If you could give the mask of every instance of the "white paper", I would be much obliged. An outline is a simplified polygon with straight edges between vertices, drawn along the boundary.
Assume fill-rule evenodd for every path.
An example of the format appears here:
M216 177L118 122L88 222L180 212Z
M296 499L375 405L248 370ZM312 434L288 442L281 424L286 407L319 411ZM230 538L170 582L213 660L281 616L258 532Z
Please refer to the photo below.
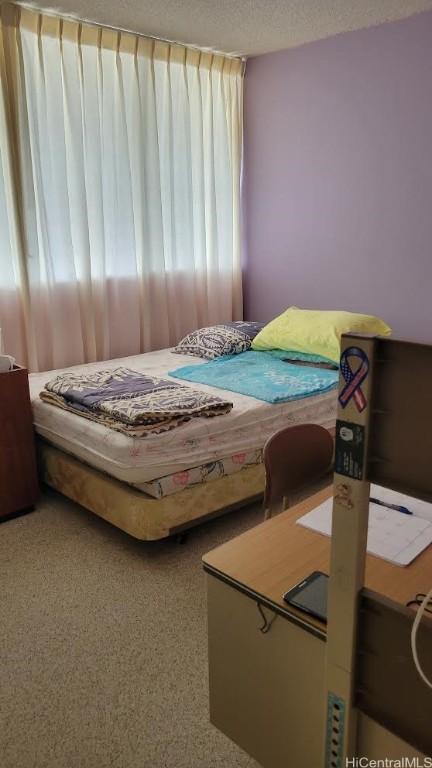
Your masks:
M371 484L371 496L385 502L407 507L414 514L410 515L370 502L367 548L367 552L398 565L407 565L427 547L432 543L432 504L386 489ZM332 514L333 498L330 498L310 512L297 520L298 524L327 536L331 535Z

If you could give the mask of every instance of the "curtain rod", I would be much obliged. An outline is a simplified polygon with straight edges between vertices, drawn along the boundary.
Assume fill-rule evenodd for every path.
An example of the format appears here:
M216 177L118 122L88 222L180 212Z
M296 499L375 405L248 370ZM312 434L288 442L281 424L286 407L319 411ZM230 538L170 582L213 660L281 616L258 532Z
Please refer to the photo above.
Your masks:
M90 26L98 28L103 28L111 30L115 32L122 32L143 38L155 40L172 45L176 45L198 51L204 53L208 53L221 56L227 58L239 60L246 64L247 56L231 54L209 47L199 46L165 38L154 35L150 35L138 32L128 28L119 27L79 17L78 15L71 13L61 13L57 11L39 6L31 2L27 2L19 0L14 1L8 0L0 0L0 6L7 3L25 8L35 12L57 18L70 20Z

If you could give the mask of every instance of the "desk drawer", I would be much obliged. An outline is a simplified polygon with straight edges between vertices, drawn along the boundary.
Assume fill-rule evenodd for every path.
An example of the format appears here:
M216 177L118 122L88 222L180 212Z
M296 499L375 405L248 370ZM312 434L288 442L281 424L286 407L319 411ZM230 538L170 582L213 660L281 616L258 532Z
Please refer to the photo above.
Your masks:
M324 697L324 670L325 642L278 615L266 635L259 631L263 623L255 601L215 577L208 575L209 666L210 684L210 712L211 722L266 768L310 768L321 764L323 745ZM265 607L264 614L271 619L274 614Z

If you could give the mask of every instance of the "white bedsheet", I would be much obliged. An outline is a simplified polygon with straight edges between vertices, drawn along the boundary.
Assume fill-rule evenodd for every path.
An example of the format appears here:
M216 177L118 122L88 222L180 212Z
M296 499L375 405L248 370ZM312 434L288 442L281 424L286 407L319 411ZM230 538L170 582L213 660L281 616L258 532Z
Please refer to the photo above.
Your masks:
M233 402L233 410L228 414L211 418L196 418L166 433L142 438L133 438L43 402L38 396L46 382L61 371L30 374L30 388L36 432L51 443L93 466L124 482L136 484L144 482L248 450L261 448L268 437L277 430L289 424L313 422L329 428L335 424L337 395L335 390L324 394L286 403L274 405L246 396L203 385L179 382L188 386L210 392ZM167 349L141 355L78 366L67 370L90 371L113 368L122 365L157 376L166 377L168 371L189 364L203 364L201 358L175 354Z

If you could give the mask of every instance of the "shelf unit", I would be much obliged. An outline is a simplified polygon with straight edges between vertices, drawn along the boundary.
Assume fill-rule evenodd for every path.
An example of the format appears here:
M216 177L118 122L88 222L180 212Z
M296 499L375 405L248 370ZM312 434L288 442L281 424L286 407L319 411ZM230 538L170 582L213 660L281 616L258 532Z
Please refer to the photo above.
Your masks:
M429 723L426 731L418 713L432 711L432 693L419 678L412 662L409 635L414 616L410 610L363 590L364 584L370 489L371 482L432 502L432 421L431 416L432 346L354 334L342 336L338 413L336 429L334 492L326 660L326 717L325 768L343 768L347 759L356 757L357 719L359 707L374 708L373 717L422 750L432 749L432 736ZM426 618L419 641L426 656L426 669L432 669L432 621ZM383 672L374 696L368 695L365 679L371 681L378 668ZM395 628L399 642L397 656L392 650ZM414 713L405 705L408 699L415 702Z

